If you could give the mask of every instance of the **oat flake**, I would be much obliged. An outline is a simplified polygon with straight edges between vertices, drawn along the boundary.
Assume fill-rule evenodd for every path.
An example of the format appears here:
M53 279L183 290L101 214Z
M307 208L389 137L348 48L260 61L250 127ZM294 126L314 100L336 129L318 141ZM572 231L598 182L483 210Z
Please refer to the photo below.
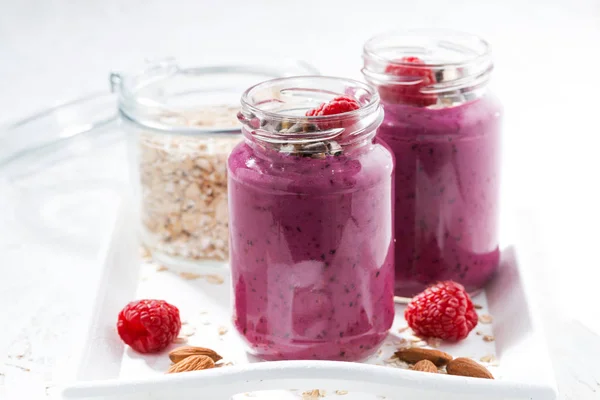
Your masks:
M206 275L205 278L208 283L215 284L222 284L224 283L224 279L222 276L218 275Z
M484 356L480 358L480 361L486 363L496 363L497 361L495 355L491 354Z
M324 390L315 389L310 391L306 391L302 393L302 399L305 400L310 400L325 397L326 393Z
M478 318L480 323L485 324L489 324L493 321L493 317L491 315L487 314L480 314Z
M183 325L179 334L185 337L190 337L196 334L196 330L193 326L187 325Z
M416 336L415 336L412 335L408 337L408 340L413 343L422 342L420 341L424 340Z
M226 327L222 326L218 328L218 332L221 336L226 334L228 332L228 328Z
M151 254L147 247L143 246L140 246L139 252L140 256L143 260L150 260L151 258Z
M204 276L201 275L187 272L182 272L178 274L184 279L189 280L195 280L200 278Z

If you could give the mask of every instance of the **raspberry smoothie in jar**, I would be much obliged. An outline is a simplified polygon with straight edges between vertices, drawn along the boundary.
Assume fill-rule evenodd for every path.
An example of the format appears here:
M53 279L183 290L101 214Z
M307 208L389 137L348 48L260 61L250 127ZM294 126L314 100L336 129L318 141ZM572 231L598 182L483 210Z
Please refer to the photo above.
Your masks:
M377 87L386 115L378 134L391 148L396 158L395 197L395 294L405 296L413 296L435 282L449 280L461 283L470 292L476 292L490 279L499 264L498 220L501 105L487 88L493 66L488 44L476 36L451 32L410 31L382 35L369 40L364 47L364 75L367 81Z
M394 317L393 294L393 228L392 200L394 159L388 148L375 140L375 134L384 117L377 92L368 85L346 79L310 76L271 80L250 88L242 97L242 110L239 115L245 140L234 149L228 160L232 282L234 291L234 325L245 340L251 353L267 360L298 359L361 360L374 353L386 336Z

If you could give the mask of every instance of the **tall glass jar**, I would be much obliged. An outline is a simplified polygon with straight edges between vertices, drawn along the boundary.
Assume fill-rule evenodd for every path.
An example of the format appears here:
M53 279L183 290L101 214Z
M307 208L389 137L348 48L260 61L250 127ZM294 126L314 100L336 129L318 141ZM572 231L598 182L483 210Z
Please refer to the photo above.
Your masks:
M469 34L429 31L410 31L382 35L371 39L364 45L364 75L367 81L378 88L385 111L385 118L378 135L390 146L396 157L395 206L395 232L396 294L411 297L436 281L453 280L462 284L471 292L476 292L490 279L499 264L498 220L501 105L487 88L493 66L489 46L484 40Z
M269 66L248 64L183 67L176 60L168 59L148 64L144 69L132 74L113 74L113 89L119 93L119 107L123 123L131 133L130 137L133 178L137 190L142 241L154 259L171 268L186 272L192 272L223 265L228 259L228 224L226 159L233 147L241 141L240 125L236 117L239 107L239 94L249 86L270 78L308 73L316 73L313 68L300 62L274 61Z
M234 149L228 160L232 282L234 291L234 324L254 354L266 360L297 359L360 360L372 354L384 339L394 319L393 292L392 192L394 158L388 149L374 138L383 117L377 92L369 86L355 81L337 78L312 76L279 79L264 82L247 90L242 97L242 110L239 116L245 141ZM351 96L360 103L360 109L332 116L306 117L305 112L340 95Z

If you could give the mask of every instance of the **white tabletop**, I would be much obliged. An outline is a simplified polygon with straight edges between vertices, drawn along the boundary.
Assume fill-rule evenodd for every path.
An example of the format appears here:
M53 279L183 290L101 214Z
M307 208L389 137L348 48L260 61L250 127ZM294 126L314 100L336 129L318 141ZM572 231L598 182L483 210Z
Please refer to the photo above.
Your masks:
M287 55L311 62L325 74L359 77L361 44L372 35L385 30L408 27L432 27L457 29L480 34L492 42L496 61L493 88L505 103L503 213L518 214L533 230L540 252L536 270L536 290L562 399L600 399L600 317L596 291L600 268L596 249L599 235L594 228L600 223L600 200L597 108L600 89L597 67L600 61L600 2L593 0L545 0L488 2L470 0L440 1L322 1L208 1L108 0L68 1L0 0L0 124L79 96L108 88L108 71L122 69L145 58L169 55L200 60L253 56ZM3 255L0 282L0 398L43 398L72 341L71 333L81 316L90 311L76 299L92 287L81 264L89 261L89 249L63 253L49 243L37 247L23 246L18 231L0 225L0 249ZM49 251L60 264L44 262ZM18 218L9 216L14 226L19 226Z

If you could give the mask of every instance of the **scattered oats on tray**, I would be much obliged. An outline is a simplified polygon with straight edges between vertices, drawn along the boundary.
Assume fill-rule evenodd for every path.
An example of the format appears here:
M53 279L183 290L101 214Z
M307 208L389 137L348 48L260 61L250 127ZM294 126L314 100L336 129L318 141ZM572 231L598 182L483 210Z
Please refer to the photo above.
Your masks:
M478 318L480 323L484 324L488 324L492 323L493 319L493 318L491 315L487 314L480 314Z
M409 335L407 339L412 343L417 343L423 341L421 338L413 335Z
M389 358L383 361L384 365L386 366L404 369L409 369L410 365L409 364L405 362L400 360L395 354L392 354Z
M227 362L223 364L220 365L223 367L232 366L235 364L232 362Z
M208 283L215 284L222 284L224 283L224 279L222 276L214 274L210 275L206 275L205 278Z
M495 339L496 338L492 335L483 335L483 340L486 342L493 342Z
M306 391L302 393L302 399L305 400L311 400L325 397L327 393L323 390L317 389L313 389L315 390Z
M196 334L196 330L193 326L189 325L185 325L181 324L183 325L180 331L180 335L186 337L190 337Z
M398 329L398 333L402 333L410 329L408 326L403 326L405 327L402 327Z
M147 247L143 246L140 246L140 257L144 260L150 260L151 258L151 254Z
M202 275L193 273L186 272L182 272L178 274L184 279L189 280L195 280L200 278L203 277Z
M223 335L224 335L228 332L228 328L223 326L220 326L218 329L218 334L222 336Z
M495 356L496 355L491 354L481 357L480 360L482 362L487 363L491 365L498 365L498 362Z

